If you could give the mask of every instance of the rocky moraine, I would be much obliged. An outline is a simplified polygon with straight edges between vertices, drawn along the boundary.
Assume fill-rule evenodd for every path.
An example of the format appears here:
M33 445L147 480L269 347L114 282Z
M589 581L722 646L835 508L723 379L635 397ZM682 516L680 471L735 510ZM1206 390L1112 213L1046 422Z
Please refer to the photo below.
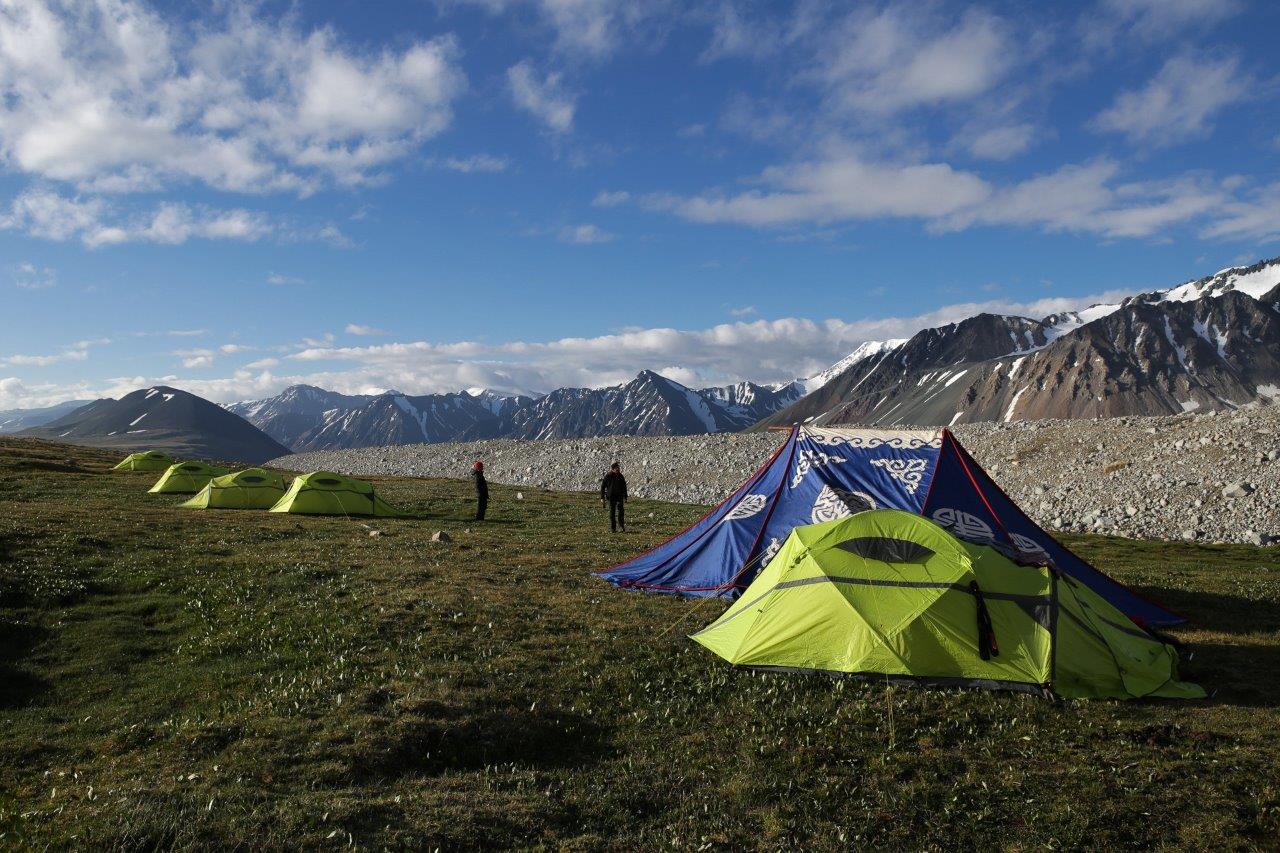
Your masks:
M970 424L957 427L954 433L1001 485L1039 524L1051 529L1142 538L1266 544L1280 540L1280 405L1270 404L1227 412L1159 417L1131 417L1101 420L1055 420ZM664 437L608 437L546 441L489 440L459 444L422 444L301 453L279 459L272 463L293 470L330 470L357 476L465 477L475 459L483 459L490 481L529 488L571 491L593 491L610 462L621 461L633 496L696 504L715 504L729 494L759 466L784 437L777 432Z

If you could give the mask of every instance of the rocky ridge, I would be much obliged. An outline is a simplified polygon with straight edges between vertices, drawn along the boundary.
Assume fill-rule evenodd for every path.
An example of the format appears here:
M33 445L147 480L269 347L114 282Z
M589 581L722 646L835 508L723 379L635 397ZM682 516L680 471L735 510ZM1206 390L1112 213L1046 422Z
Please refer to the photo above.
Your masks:
M1154 417L964 424L954 430L959 439L1025 511L1047 529L1100 533L1137 538L1261 544L1280 539L1280 405L1269 404L1234 411ZM718 503L751 474L783 438L779 433L720 434L670 437L619 436L548 441L492 440L458 444L423 444L295 454L274 463L293 470L327 469L356 476L464 477L475 459L484 459L490 481L532 488L592 492L610 462L621 461L633 496L697 504Z

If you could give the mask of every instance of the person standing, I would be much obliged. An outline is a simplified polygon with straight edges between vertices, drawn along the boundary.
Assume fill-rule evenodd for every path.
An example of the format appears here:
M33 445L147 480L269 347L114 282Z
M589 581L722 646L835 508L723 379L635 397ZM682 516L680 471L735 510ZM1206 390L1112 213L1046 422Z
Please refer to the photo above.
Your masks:
M473 467L473 475L477 504L475 521L484 521L486 513L488 500L488 491L487 482L485 478L483 461L476 460Z
M621 473L619 463L614 462L603 479L601 485L601 500L608 503L611 529L616 534L620 528L625 534L625 503L627 499L627 487L625 479Z

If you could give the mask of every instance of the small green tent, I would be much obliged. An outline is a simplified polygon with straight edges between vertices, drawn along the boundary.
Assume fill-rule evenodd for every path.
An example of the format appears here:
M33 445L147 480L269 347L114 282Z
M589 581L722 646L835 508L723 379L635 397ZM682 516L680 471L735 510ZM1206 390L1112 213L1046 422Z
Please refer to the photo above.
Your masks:
M199 508L254 509L267 510L274 506L286 492L283 476L278 472L257 468L250 468L214 478L194 497L179 506L187 508Z
M295 477L289 489L269 511L274 512L331 515L395 517L402 515L378 496L370 483L330 472L319 471Z
M228 469L209 465L198 461L182 462L171 465L148 492L158 494L189 494L198 492L208 484L212 478L228 473Z
M165 470L174 464L175 460L163 453L153 450L151 451L132 453L115 466L113 470L154 472Z
M750 667L882 676L931 684L1017 690L1073 698L1204 697L1201 687L1178 680L1176 650L1142 629L1084 585L1045 566L1018 565L992 548L963 542L925 518L899 510L873 510L825 523L795 528L769 564L728 611L692 638L734 664Z

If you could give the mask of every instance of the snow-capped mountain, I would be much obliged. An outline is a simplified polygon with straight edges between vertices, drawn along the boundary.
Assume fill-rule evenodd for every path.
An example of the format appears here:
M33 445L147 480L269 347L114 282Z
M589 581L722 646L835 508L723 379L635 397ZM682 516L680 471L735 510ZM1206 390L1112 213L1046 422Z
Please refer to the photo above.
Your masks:
M372 399L374 395L346 395L313 386L300 384L288 387L278 395L261 400L235 403L225 406L228 410L243 417L284 445L294 447L302 435L315 428L327 418L363 405Z
M163 449L179 457L257 463L285 455L288 449L242 418L208 401L182 390L164 386L156 386L135 391L117 400L106 398L87 404L60 418L22 433L56 441L132 450Z
M1222 272L1168 289L1142 293L1119 302L1037 319L980 315L955 324L922 331L904 343L861 360L798 403L768 419L766 423L946 424L987 420L1106 417L1229 408L1280 397L1280 258Z
M227 406L296 451L412 443L429 443L490 438L550 438L621 434L636 435L670 435L741 430L801 398L804 388L795 382L773 387L747 382L695 391L650 371L642 371L634 381L604 389L562 388L541 397L507 396L482 389L470 389L461 393L412 396L393 391L366 397L342 395L309 386L292 386L276 397Z
M796 384L806 393L811 393L826 385L832 380L859 362L888 350L897 348L905 343L907 339L890 339L885 341L868 341L863 343L847 356L819 373L804 379L796 380Z

